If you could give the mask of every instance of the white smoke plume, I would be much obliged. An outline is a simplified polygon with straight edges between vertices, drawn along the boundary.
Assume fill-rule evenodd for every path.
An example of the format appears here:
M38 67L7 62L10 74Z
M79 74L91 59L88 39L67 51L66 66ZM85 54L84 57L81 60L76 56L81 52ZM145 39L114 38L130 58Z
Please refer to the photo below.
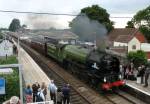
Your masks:
M52 28L61 29L65 28L66 27L64 26L69 24L65 24L63 20L64 18L58 16L46 15L27 15L27 18L26 23L28 26L29 27L33 29L48 29Z

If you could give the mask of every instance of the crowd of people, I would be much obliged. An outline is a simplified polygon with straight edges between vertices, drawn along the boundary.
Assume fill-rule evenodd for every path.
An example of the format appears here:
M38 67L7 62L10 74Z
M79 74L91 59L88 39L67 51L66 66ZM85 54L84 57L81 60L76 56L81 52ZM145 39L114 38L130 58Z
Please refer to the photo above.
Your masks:
M32 85L33 86L27 85L27 86L24 91L25 91L26 102L28 103L37 102L41 102L46 101L47 91L51 92L50 93L50 97L52 101L53 99L54 104L69 104L70 102L70 88L69 84L63 84L65 85L61 88L57 87L54 82L54 80L51 80L50 84L47 87L46 84L43 82L41 85L37 82Z
M150 66L148 65L140 65L140 66L136 68L133 63L131 63L127 65L120 65L120 71L123 77L123 79L133 80L137 80L137 83L145 84L144 85L143 87L148 87L148 80L150 72Z

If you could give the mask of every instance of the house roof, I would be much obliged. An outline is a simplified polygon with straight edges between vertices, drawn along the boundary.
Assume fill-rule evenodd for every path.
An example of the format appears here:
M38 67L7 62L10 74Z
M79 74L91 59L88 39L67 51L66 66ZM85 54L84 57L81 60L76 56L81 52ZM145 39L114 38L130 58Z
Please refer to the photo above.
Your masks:
M141 43L147 42L146 37L145 39L144 35L139 32L137 32L135 36Z
M120 42L126 43L130 41L132 37L133 36L125 35L119 35L116 39L115 41Z
M130 36L138 31L136 30L138 29L132 28L117 28L113 30L108 34L108 36L110 41L113 41L117 39L118 37L118 36L122 35L125 36Z
M132 28L118 28L120 29L115 29L111 31L113 32L110 32L108 36L109 36L109 40L112 41L122 42L127 43L134 37L135 37L142 43L147 42L146 39L143 34L138 31L138 29Z
M146 52L146 55L147 59L150 59L150 52Z

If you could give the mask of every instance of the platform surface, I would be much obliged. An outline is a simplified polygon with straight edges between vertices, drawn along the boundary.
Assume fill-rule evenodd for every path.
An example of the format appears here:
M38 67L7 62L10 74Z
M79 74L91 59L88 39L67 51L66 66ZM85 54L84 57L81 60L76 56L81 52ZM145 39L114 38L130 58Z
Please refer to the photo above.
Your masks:
M24 49L20 48L20 52L19 56L18 60L19 58L19 63L23 65L23 77L25 81L25 84L28 85L28 84L31 85L36 82L38 82L41 86L42 81L43 83L44 81L48 88L48 84L50 83L50 80L47 76L42 70L35 62L28 54ZM48 89L47 91L47 96L46 100L50 100L50 95Z
M140 91L141 92L142 92L150 96L150 82L149 85L148 87L142 87L145 85L141 84L135 82L137 81L126 80L126 85Z

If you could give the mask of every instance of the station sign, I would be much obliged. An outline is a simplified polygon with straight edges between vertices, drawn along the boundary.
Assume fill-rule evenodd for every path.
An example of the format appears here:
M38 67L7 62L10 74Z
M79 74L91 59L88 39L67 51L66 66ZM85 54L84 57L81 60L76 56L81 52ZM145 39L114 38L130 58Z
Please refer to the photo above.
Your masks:
M0 78L0 95L2 95L6 94L5 87L5 79L4 78Z

